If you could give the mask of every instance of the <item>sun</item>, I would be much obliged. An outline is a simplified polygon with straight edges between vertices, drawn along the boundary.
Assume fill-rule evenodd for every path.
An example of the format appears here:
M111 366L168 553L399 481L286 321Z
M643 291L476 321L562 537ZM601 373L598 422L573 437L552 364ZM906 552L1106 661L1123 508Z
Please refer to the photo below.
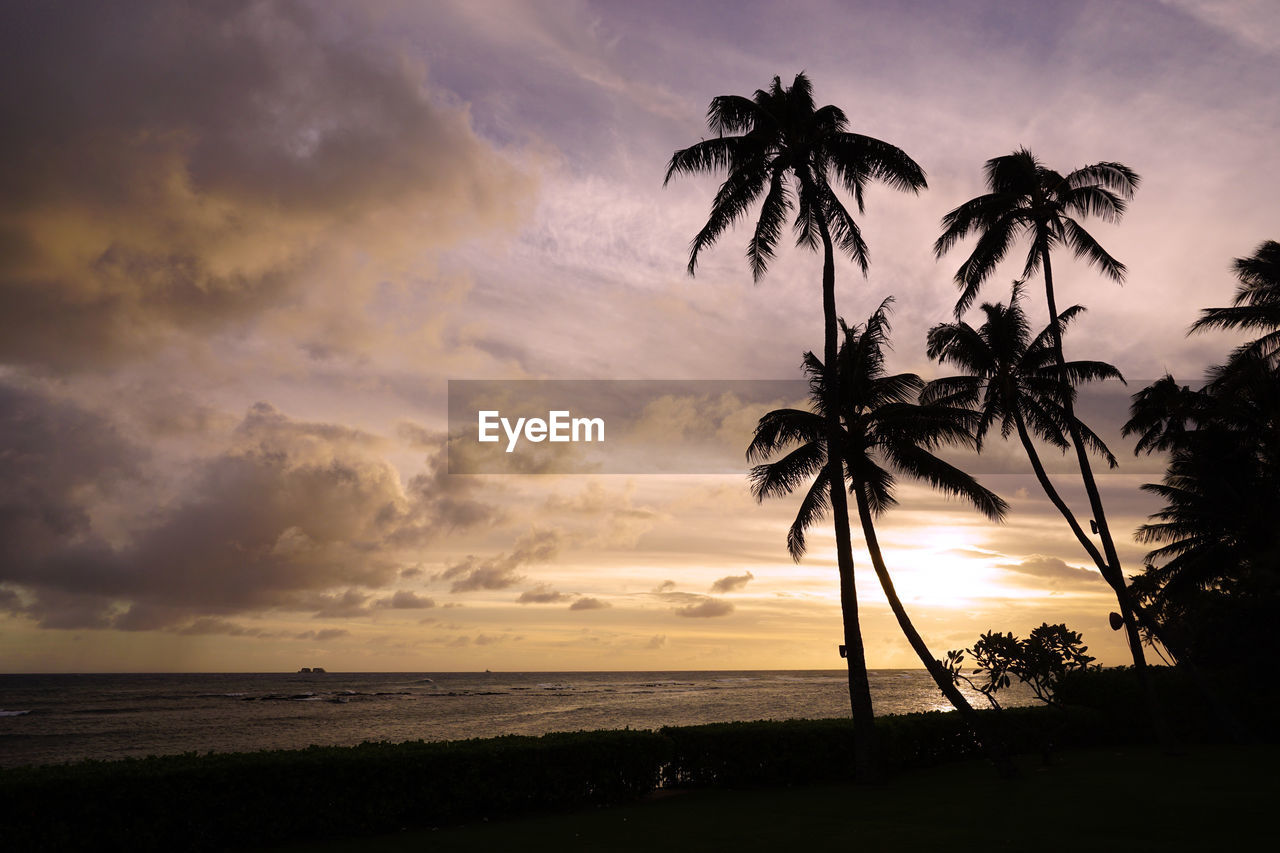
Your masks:
M968 606L981 599L1004 596L1005 591L998 581L999 573L994 564L1002 556L983 547L981 532L970 527L952 524L927 524L895 532L887 531L882 546L885 562L900 598L908 605L958 608ZM883 597L877 587L874 596Z

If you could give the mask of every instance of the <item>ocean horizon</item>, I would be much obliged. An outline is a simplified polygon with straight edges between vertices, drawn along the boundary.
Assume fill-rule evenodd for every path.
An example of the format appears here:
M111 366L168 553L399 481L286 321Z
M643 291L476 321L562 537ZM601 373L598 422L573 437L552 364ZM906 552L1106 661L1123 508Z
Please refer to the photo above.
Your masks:
M192 752L233 752L352 745L367 741L431 741L597 729L655 729L664 726L765 719L834 718L850 714L845 670L641 670L631 671L469 672L113 673L0 675L0 767L117 759ZM871 670L871 693L877 715L951 710L925 669ZM1017 689L1002 704L1027 704L1033 699ZM982 695L966 690L976 708L987 706Z

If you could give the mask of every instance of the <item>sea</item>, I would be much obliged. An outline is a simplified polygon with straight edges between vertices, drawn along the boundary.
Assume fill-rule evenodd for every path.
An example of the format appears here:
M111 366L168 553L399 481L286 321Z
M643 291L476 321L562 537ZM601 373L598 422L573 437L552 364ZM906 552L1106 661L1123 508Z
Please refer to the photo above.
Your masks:
M844 717L849 714L846 672L837 671L703 671L689 672L122 674L0 674L0 768L169 754L295 749L314 745L354 745L366 741L431 741L600 729L644 729L714 722ZM924 670L876 670L868 674L877 715L951 709L949 704ZM1016 687L999 695L1003 705L1030 704L1034 698ZM966 689L975 707L986 707L985 697Z

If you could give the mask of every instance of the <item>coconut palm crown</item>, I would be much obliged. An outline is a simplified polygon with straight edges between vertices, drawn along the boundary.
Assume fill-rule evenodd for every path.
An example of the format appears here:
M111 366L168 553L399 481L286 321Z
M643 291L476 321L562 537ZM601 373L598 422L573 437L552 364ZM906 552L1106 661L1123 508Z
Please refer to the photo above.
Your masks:
M963 369L964 374L931 381L921 392L922 402L972 408L980 415L974 434L979 452L990 429L998 423L1002 439L1021 429L1059 450L1069 450L1068 414L1060 403L1064 396L1074 398L1079 383L1109 379L1124 381L1119 369L1103 361L1075 360L1058 367L1048 326L1032 339L1030 325L1022 304L1024 282L1014 281L1009 303L984 303L980 308L985 320L977 329L962 321L936 325L927 334L927 353L931 359ZM1078 419L1075 424L1089 448L1104 459L1114 469L1118 461L1100 437ZM1085 311L1084 306L1074 305L1059 314L1059 328L1064 329Z
M947 494L963 498L990 519L1001 520L1008 508L1005 502L966 473L933 453L945 445L973 446L978 414L960 407L913 402L925 383L915 373L887 374L884 359L889 327L887 313L891 300L886 300L863 326L848 327L842 323L844 338L836 366L841 380L839 407L844 475L854 496L860 491L873 516L879 516L895 504L896 474L924 481ZM803 366L810 383L811 409L777 409L761 417L747 452L748 460L760 462L751 471L752 492L758 500L786 495L808 484L788 537L788 551L797 562L806 551L805 532L828 513L827 402L824 365L813 353L806 353ZM785 454L771 462L762 462L780 453Z
M790 216L798 245L818 251L826 228L836 246L866 272L868 265L868 250L857 223L834 189L839 185L852 196L859 213L864 211L864 192L870 182L879 181L899 190L917 192L927 186L923 170L898 147L874 138L849 132L846 114L832 104L815 108L811 84L805 73L798 73L789 89L775 76L769 88L757 90L751 98L729 94L713 98L707 113L707 125L717 135L675 152L669 162L664 184L677 174L728 173L716 195L707 222L691 242L688 270L693 275L701 251L710 246L760 200L760 211L746 252L755 281L763 278Z
M1011 154L989 159L984 166L988 192L955 208L942 218L943 232L934 244L935 255L940 258L972 232L979 236L973 250L954 276L962 292L955 309L958 318L974 301L982 284L992 275L1018 239L1026 235L1030 242L1022 274L1024 280L1044 268L1052 313L1056 315L1048 259L1051 249L1063 245L1118 283L1124 280L1127 267L1110 255L1078 221L1085 216L1096 216L1109 223L1120 220L1141 179L1131 168L1116 162L1101 162L1078 168L1064 175L1043 165L1029 150L1022 148Z

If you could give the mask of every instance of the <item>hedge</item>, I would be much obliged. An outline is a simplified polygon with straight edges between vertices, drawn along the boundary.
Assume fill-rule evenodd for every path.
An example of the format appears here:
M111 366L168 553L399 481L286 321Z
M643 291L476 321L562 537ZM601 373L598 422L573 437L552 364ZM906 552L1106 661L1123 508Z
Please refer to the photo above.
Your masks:
M575 809L631 801L663 786L780 786L852 780L854 735L849 719L733 723L664 728L658 731L599 731L444 742L367 743L354 747L313 747L304 750L173 756L0 770L0 820L6 850L148 850L245 848L278 842L390 832L406 827L428 827L531 812ZM1040 707L982 712L1015 752L1046 753L1053 747L1086 747L1152 740L1131 671L1087 673L1063 683L1059 696L1072 705L1064 711ZM934 712L877 718L878 750L882 767L890 771L978 757L982 752L959 714ZM1223 739L1177 673L1158 673L1160 692L1180 698L1166 704L1180 736L1189 741Z
M0 773L0 820L7 850L150 850L243 848L281 841L393 831L406 826L430 826L539 810L568 809L627 801L655 789L671 746L665 737L646 731L603 731L434 743L367 743L354 747L312 747L305 750L170 756L6 770Z

